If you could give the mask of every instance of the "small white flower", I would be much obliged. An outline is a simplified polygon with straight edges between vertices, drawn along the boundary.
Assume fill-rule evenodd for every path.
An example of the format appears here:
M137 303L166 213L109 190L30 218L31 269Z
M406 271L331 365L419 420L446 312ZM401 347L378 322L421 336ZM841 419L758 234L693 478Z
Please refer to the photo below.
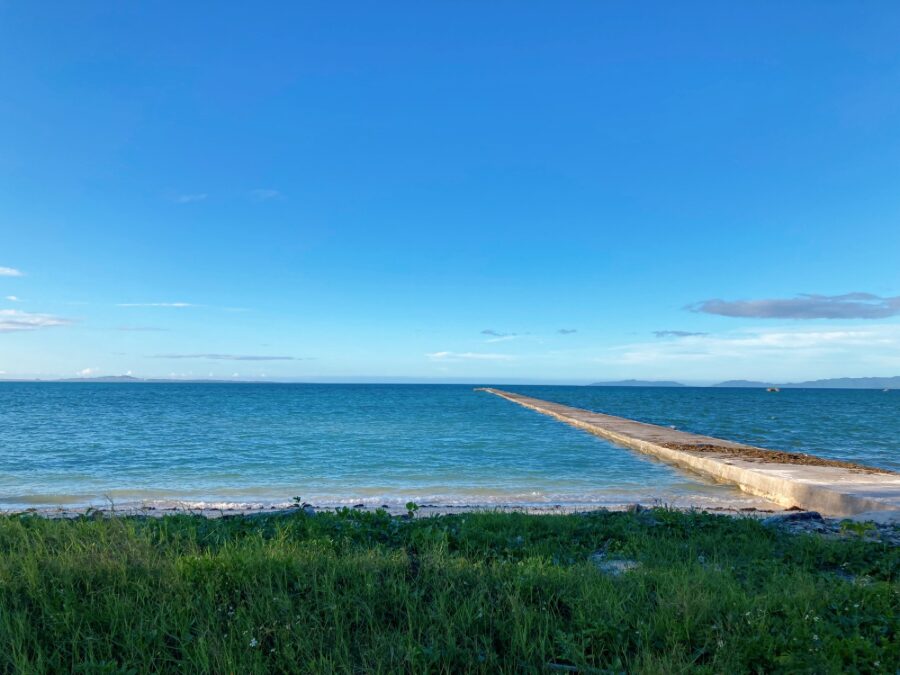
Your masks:
M257 647L259 643L257 639L255 637L250 639L249 645L252 649L253 648Z

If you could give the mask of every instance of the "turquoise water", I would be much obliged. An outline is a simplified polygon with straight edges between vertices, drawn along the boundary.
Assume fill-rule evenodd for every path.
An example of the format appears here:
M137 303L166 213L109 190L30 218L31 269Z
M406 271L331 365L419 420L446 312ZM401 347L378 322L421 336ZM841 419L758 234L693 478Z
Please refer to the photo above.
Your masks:
M735 490L690 475L488 394L474 392L469 386L371 385L0 383L0 508L101 504L109 498L116 504L185 504L210 507L285 504L295 495L314 504L402 505L410 499L422 504L614 505L637 500L702 505L758 503ZM507 386L510 390L577 406L782 449L809 451L899 469L900 393L844 391L784 391L776 395L751 390L602 388Z

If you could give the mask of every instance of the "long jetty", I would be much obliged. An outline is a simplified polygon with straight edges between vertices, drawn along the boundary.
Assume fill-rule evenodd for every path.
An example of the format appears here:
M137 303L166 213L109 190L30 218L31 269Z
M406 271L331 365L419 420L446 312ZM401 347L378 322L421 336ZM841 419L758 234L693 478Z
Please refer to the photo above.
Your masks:
M584 430L617 444L655 457L663 461L725 483L733 484L746 492L784 506L818 511L826 515L900 521L900 473L807 455L775 451L576 408L492 388L479 388L475 391L484 391Z

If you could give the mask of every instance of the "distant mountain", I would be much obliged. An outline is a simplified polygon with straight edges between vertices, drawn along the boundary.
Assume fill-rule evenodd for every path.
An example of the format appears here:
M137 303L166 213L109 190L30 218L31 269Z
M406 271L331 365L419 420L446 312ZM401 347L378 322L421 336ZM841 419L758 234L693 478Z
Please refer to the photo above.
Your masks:
M729 380L711 386L716 387L721 387L726 388L730 387L737 388L765 388L773 386L772 384L763 382L746 380Z
M833 378L791 383L775 383L746 380L729 380L709 386L716 388L763 388L776 387L781 389L800 388L825 389L879 389L900 390L900 376L887 377ZM144 379L126 375L114 376L87 377L55 379L0 379L0 382L59 382L82 383L184 383L188 384L219 383L254 383L250 380L182 379ZM673 381L645 380L628 379L616 381L604 381L592 383L587 386L608 387L674 387L681 388L689 385Z
M794 383L788 383L780 386L787 388L834 388L857 389L900 389L900 376L892 377L872 377L850 378L834 378Z
M626 380L593 383L588 386L626 387L683 387L686 385L672 381L657 381L637 380L632 379Z
M119 376L109 376L91 377L69 378L58 380L56 381L67 382L143 382L143 379L125 375Z
M773 387L784 389L795 388L808 388L823 389L827 388L852 389L895 389L900 390L900 376L892 377L833 378L789 383L777 383L747 380L728 380L711 386L717 388L759 388L763 389ZM628 387L683 387L687 385L672 381L630 380L625 380L593 383L589 386Z
M197 384L206 383L247 383L252 381L246 380L237 381L232 380L198 379L150 379L138 378L131 376L124 375L120 376L103 376L93 377L71 378L51 380L36 380L46 382L85 383L189 383Z
M776 384L744 380L732 380L713 385L715 387L736 387L759 388L775 387L782 388L817 388L864 389L900 389L900 376L892 377L833 378L800 382Z

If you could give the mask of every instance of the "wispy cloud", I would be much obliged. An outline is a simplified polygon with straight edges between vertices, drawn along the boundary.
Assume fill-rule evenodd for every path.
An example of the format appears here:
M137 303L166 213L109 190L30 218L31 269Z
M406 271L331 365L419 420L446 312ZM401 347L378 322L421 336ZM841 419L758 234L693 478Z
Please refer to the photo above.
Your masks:
M170 329L150 326L134 325L123 325L115 328L120 331L131 332L165 332Z
M811 294L802 294L794 298L784 299L769 299L728 301L719 299L711 299L692 304L687 307L690 311L733 317L751 318L800 319L873 319L884 318L900 314L900 296L882 297L870 293L854 292L841 295L830 296Z
M484 342L489 343L495 343L508 341L517 339L519 335L515 333L506 333L490 329L486 329L481 331L482 336L483 334L491 337Z
M284 356L256 355L220 354L216 353L196 354L162 354L154 355L150 358L167 359L194 359L211 360L234 361L293 361L310 360L302 357Z
M578 329L573 329L561 328L557 330L557 334L566 335L573 334L578 332Z
M5 296L5 300L12 302L21 302L22 300L16 296L12 295Z
M599 362L620 365L643 365L658 367L688 363L709 363L729 372L734 364L745 363L749 365L775 363L785 366L802 362L821 361L829 365L837 363L845 364L854 361L870 361L890 368L895 364L900 365L900 325L869 325L865 328L842 327L831 330L812 330L788 328L766 329L749 329L713 335L686 336L677 340L634 343L611 348L608 356L599 358Z
M695 332L676 330L660 330L658 331L653 331L653 335L658 338L673 337L692 337L709 335L708 333L702 332Z
M274 189L255 189L250 192L251 198L257 201L265 201L282 198L282 193L279 191Z
M9 267L0 267L0 276L9 277L19 277L24 276L23 272L17 269Z
M151 302L149 303L120 303L116 305L119 307L154 307L177 308L199 307L196 304L183 302Z
M203 201L208 198L208 193L193 193L191 194L185 194L177 195L174 199L175 202L180 204L193 203Z
M0 310L0 332L26 331L71 324L71 320L46 314L31 313L18 310Z
M506 354L488 353L440 351L426 354L427 358L433 361L442 361L446 362L463 361L513 361L515 357Z
M75 373L78 377L89 377L94 375L98 373L98 369L92 368L85 368Z

